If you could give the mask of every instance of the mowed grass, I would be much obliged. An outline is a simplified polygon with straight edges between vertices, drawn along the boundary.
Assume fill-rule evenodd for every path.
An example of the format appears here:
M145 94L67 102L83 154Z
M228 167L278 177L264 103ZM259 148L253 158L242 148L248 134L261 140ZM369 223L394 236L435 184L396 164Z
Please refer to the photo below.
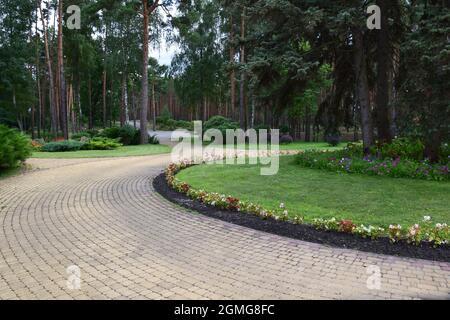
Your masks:
M97 158L118 157L141 156L162 154L170 152L170 147L166 145L138 145L136 146L126 146L120 147L115 150L86 150L66 152L34 152L32 156L34 158L41 158L64 159L87 158Z
M431 215L434 222L450 223L450 183L407 179L397 179L385 177L373 177L329 172L313 169L302 168L295 164L294 156L280 158L280 169L278 174L274 176L260 176L260 167L249 165L209 165L195 166L180 172L177 176L180 180L187 182L195 188L233 196L240 199L257 203L268 209L277 209L281 202L285 203L290 215L303 216L307 222L315 218L326 218L349 219L358 224L370 224L385 227L397 223L407 226L422 221L424 215Z
M295 142L290 144L280 144L279 147L280 150L291 150L296 151L296 150L300 151L309 150L326 150L333 151L341 149L347 145L344 142L334 147L325 142L312 142L308 143L304 142ZM247 149L251 148L255 149L258 148L258 144L238 144L234 146L237 149ZM203 142L204 147L209 146L209 142ZM268 149L270 150L271 146L269 144ZM199 144L203 144L200 141Z

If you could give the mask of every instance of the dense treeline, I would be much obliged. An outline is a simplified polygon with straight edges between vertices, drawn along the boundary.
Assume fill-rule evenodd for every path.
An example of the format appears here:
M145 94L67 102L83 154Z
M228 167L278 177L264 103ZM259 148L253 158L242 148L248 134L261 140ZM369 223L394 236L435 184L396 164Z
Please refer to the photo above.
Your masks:
M450 99L450 3L444 0L379 0L373 1L277 0L258 0L126 1L96 0L58 1L0 0L0 122L17 127L35 137L48 136L68 136L85 128L106 127L140 119L141 130L148 120L156 128L156 117L167 111L176 119L205 121L215 115L222 115L238 122L242 128L287 126L294 137L308 141L341 135L344 129L355 134L355 139L362 139L367 152L375 144L387 143L397 136L409 136L422 139L426 145L426 155L433 160L438 160L440 145L449 140ZM157 46L162 37L178 45L179 49L170 66L162 66L154 59L147 59L149 46ZM377 4L381 9L381 30L371 30L367 26L367 6ZM81 8L81 30L67 29L67 7L74 4Z

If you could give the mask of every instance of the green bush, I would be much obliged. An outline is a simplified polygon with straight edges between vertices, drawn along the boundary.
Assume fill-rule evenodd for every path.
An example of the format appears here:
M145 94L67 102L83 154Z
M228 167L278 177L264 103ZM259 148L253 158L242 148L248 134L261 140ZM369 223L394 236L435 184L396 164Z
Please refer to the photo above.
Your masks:
M421 161L397 158L393 159L379 159L375 157L365 157L357 156L349 157L344 149L344 151L329 152L311 151L299 154L296 159L298 164L304 167L340 172L393 177L394 178L409 178L440 181L450 180L449 163L445 165L441 164L431 164L426 161Z
M261 124L254 126L254 129L257 131L262 130L266 130L270 131L270 129L271 129L269 125Z
M383 158L399 158L397 157L404 158L414 160L423 160L424 153L425 147L423 143L419 140L415 140L406 138L399 138L392 141L392 143L383 145L380 150L381 154L382 154Z
M112 150L117 149L117 148L122 146L122 144L118 142L118 140L101 137L95 137L85 144L82 148L84 150Z
M290 132L290 130L289 126L285 125L280 126L280 130L279 128L281 134L286 135Z
M60 152L77 151L81 150L85 145L86 144L78 141L71 140L67 140L65 141L55 142L51 142L44 145L41 149L44 152Z
M444 143L441 147L441 152L440 156L441 160L445 162L446 161L450 161L450 147L449 143Z
M31 154L32 150L31 146L30 141L27 137L15 129L11 129L3 125L0 125L0 169L11 168L17 166L19 162L25 161Z
M226 137L226 130L230 129L233 130L239 129L239 124L229 119L222 116L215 116L206 121L203 125L203 129L204 133L211 129L215 129L220 130L222 134L225 143Z
M80 141L83 138L92 138L91 134L87 132L80 132L78 133L72 134L71 139L74 140Z
M170 111L167 106L165 106L162 111L160 117L159 115L156 119L156 123L159 124L163 125L167 125L169 120L173 120L172 117L172 113L171 115Z
M194 130L194 126L193 122L181 120L177 120L179 121L176 121L176 129L185 129L189 131L193 131Z
M140 141L140 131L132 126L130 125L126 125L122 127L113 127L104 129L98 136L111 139L120 139L120 142L125 145L138 145Z

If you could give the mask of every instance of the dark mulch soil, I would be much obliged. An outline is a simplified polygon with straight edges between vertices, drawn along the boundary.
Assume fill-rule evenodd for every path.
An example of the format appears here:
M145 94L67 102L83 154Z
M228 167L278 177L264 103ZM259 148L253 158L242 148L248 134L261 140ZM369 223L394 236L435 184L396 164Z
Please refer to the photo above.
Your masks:
M349 234L330 231L322 231L306 225L297 225L286 222L271 220L264 220L259 217L250 214L221 210L216 208L191 199L184 194L178 192L169 187L166 181L164 173L156 177L153 181L153 185L156 191L168 200L183 207L196 211L204 215L224 221L273 234L310 242L343 248L354 249L367 252L397 256L438 261L450 262L450 246L447 245L436 248L426 242L418 246L413 245L403 242L392 244L388 238L381 238L376 240L366 239Z

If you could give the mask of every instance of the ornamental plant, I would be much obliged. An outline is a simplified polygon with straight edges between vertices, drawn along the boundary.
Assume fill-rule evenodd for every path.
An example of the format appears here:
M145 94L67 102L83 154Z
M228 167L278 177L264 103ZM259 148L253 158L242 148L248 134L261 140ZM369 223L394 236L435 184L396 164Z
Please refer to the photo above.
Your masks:
M389 239L390 239L392 243L394 243L402 239L402 226L398 224L399 225L390 225L389 229L388 230Z
M356 225L350 220L342 220L339 224L339 231L346 233L352 233L356 227Z
M422 239L422 232L421 228L419 224L415 224L409 228L407 235L407 239L408 243L413 243L417 245L420 244L420 243Z
M369 238L373 240L377 239L383 235L385 231L383 228L371 226L360 225L359 227L355 227L353 231L355 235L356 234L364 238Z
M384 236L388 236L392 243L405 240L409 243L418 245L423 241L427 241L437 246L448 244L449 234L449 229L447 224L433 223L431 216L424 216L423 220L421 225L416 224L407 229L403 232L402 226L393 224L386 230L380 227L363 225L357 226L350 220L343 220L339 221L334 217L330 219L315 218L310 224L315 228L321 230L350 233L364 238L377 239ZM295 224L301 224L305 223L304 218L297 216L291 218L285 204L281 203L277 210L268 210L257 204L250 202L242 201L237 198L216 193L210 193L204 190L196 190L186 183L178 180L175 176L179 171L194 165L193 161L183 161L178 164L171 164L165 169L166 180L169 186L175 190L185 194L190 198L208 205L214 206L221 209L233 211L238 211L258 216L265 220L272 220L283 221Z

